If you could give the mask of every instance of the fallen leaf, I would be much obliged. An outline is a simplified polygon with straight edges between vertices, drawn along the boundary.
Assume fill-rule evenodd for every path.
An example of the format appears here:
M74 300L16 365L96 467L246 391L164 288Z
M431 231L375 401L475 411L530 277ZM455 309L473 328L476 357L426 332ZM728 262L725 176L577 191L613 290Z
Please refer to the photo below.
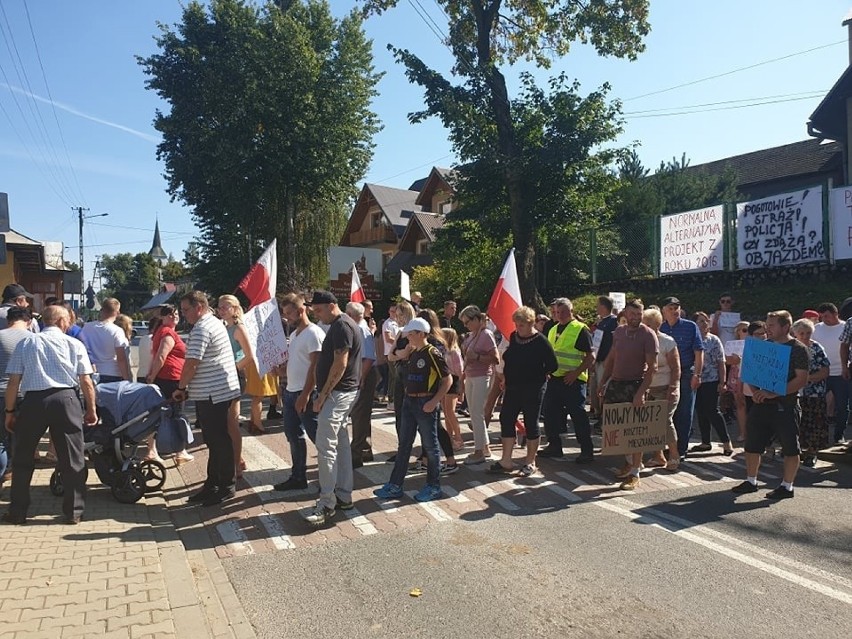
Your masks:
M408 594L412 597L419 597L423 594L421 589L419 588L413 588Z

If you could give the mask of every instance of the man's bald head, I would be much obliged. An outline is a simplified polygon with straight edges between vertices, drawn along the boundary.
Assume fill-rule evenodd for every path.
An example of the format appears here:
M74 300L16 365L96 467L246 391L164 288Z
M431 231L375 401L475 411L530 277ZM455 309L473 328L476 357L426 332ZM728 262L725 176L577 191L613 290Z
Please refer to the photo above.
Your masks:
M41 316L43 322L46 327L51 326L60 327L60 323L64 320L66 324L70 323L70 318L67 310L62 306L52 305L54 306L49 306L44 309Z

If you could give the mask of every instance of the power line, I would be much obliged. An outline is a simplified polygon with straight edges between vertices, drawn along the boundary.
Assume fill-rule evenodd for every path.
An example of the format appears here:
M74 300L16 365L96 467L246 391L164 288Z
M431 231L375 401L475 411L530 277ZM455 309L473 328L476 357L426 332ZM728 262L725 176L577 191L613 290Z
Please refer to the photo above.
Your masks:
M379 179L372 182L379 184L384 181L396 178L426 166L434 166L436 162L452 156L454 154L446 154L446 155L431 161L408 169L394 175Z
M652 113L686 110L723 105L783 98L808 98L824 96L827 90L813 90L813 91L767 96L745 98L741 99L682 106L653 109L638 111L624 112L623 116L634 116Z
M819 96L815 95L795 98L782 99L757 102L746 104L724 106L720 107L667 113L651 113L643 115L638 115L626 116L627 119L643 119L687 115L746 108L798 101L812 99Z
M668 92L678 89L727 76L747 70L776 62L781 61L809 53L841 44L847 43L847 39L822 45L801 51L760 62L721 73L658 90L625 99L624 102L635 100Z
M117 225L106 223L89 222L88 225L100 226L114 228L118 228L128 230L132 230L143 231L153 233L155 229L153 228L132 227L124 225ZM196 233L194 232L160 231L164 235L196 235Z
M34 31L28 6L27 0L23 0L24 7L29 28L47 94L50 101L52 111L59 135L73 180L81 197L83 203L86 204L85 198L71 160L67 145L64 137L46 75L44 66Z

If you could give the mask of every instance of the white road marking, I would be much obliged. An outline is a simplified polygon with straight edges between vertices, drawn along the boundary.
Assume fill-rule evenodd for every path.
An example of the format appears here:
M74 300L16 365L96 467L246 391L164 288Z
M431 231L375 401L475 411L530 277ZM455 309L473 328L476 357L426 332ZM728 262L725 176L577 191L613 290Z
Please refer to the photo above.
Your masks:
M435 503L433 502L414 502L423 509L434 519L439 522L452 521L452 517L448 514ZM406 494L413 500L417 491L406 491Z
M774 554L685 519L672 516L652 508L633 503L623 498L615 498L604 501L591 502L599 507L632 519L646 519L663 530L747 565L833 599L852 605L852 594L834 588L778 567L777 563L782 563L799 570L842 585L847 588L852 588L852 583L841 577ZM774 563L769 563L702 536L698 532L724 540L728 544L732 543L752 553L762 555Z
M374 525L355 507L351 509L342 511L344 515L348 518L360 533L365 536L376 534L378 531Z
M669 485L676 488L685 488L691 485L676 479L670 475L666 474L663 472L658 472L648 476L653 478Z
M227 546L229 550L239 555L250 555L254 554L254 550L247 538L245 534L240 528L238 522L234 520L228 520L217 525L216 530Z
M464 494L460 493L454 488L450 486L442 485L442 491L450 498L458 503L467 503L471 501Z
M260 521L267 533L270 540L277 550L292 550L296 547L289 535L287 535L279 519L270 513L265 513L259 516Z
M505 510L513 512L520 510L520 507L508 499L498 494L492 488L475 481L473 482L469 482L468 485L485 497L491 500Z

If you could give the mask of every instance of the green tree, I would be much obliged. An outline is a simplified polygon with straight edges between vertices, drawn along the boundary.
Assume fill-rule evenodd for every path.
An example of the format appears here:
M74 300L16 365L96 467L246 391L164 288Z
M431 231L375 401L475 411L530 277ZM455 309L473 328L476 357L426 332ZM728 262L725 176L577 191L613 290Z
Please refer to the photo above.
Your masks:
M591 169L591 183L605 178L598 166L582 166L590 147L584 148L585 136L579 136L569 127L579 125L605 139L612 133L600 129L612 125L611 111L596 98L585 106L577 94L576 85L569 85L563 75L551 82L552 97L536 88L529 77L523 79L528 114L520 103L510 99L502 67L524 59L547 69L553 56L565 56L575 42L590 43L599 54L633 58L643 49L642 39L648 32L648 0L589 0L583 3L570 0L436 0L449 19L447 41L456 61L451 73L463 80L456 85L405 49L393 49L398 60L405 65L409 79L426 88L426 108L410 117L415 121L437 115L448 129L457 154L467 166L489 158L498 170L519 263L519 280L524 300L541 305L535 279L537 231L542 219L535 212L537 202L542 204L540 211L548 210L544 203L553 197L566 205L559 181L549 193L539 193L543 184L534 171L544 165L550 177L555 173L569 183L568 197L580 204L593 195L583 171ZM366 0L366 11L381 12L395 6L399 0ZM564 219L577 218L584 210L562 205L552 212ZM560 149L563 165L548 155L548 149Z
M201 231L198 277L212 292L231 291L272 238L279 238L279 287L288 288L326 280L327 248L337 242L345 224L346 212L372 156L372 136L381 128L370 106L379 77L372 65L371 42L364 36L361 14L353 12L339 21L332 17L328 4L321 0L295 0L258 6L242 0L212 0L206 7L197 1L188 3L175 30L163 25L157 41L161 52L139 61L149 78L146 85L171 105L169 113L156 112L155 127L164 135L157 154L165 163L169 194L190 206Z
M113 256L103 255L100 261L100 274L104 283L102 299L106 297L115 297L122 303L122 313L132 314L139 310L150 298L159 285L158 274L158 266L151 256L146 253L139 253L135 255L128 253L121 253Z

